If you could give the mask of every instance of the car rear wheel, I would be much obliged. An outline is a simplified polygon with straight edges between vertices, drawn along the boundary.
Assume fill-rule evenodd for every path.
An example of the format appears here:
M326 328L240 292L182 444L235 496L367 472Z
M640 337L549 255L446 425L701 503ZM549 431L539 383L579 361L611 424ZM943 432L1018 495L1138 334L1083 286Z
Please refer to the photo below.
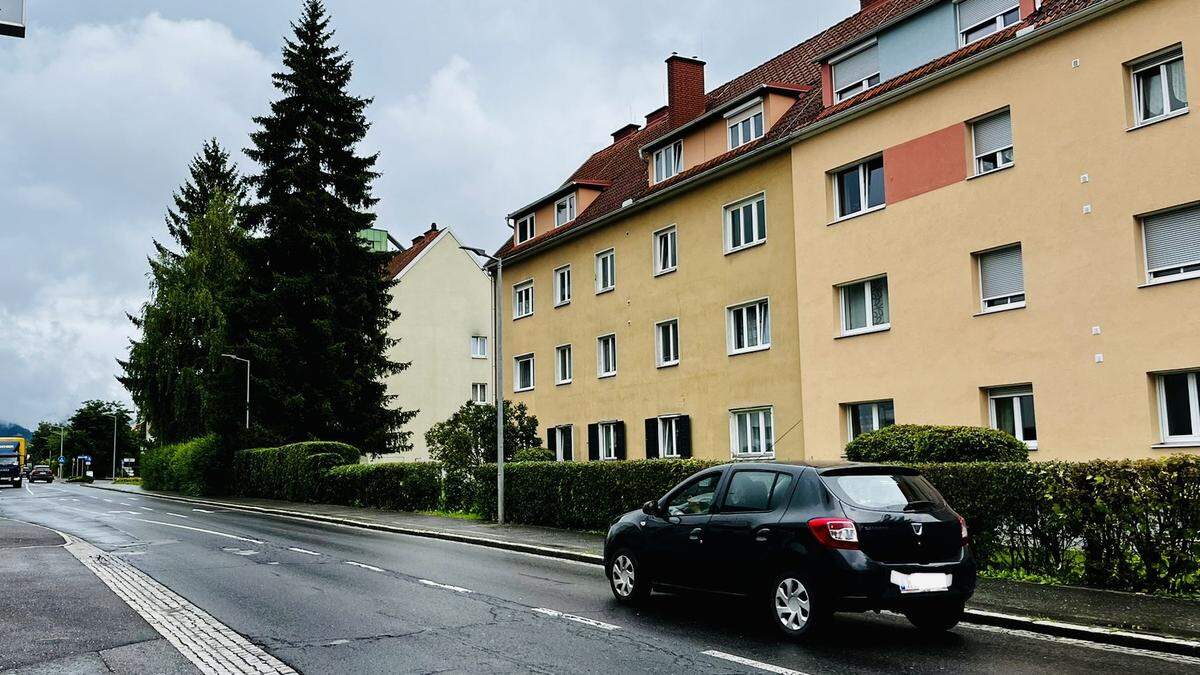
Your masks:
M615 555L609 569L610 588L618 602L632 605L643 601L650 594L650 584L639 563L637 556L630 549L621 549Z
M820 630L828 621L829 613L823 600L814 593L812 583L804 574L789 572L777 576L772 585L769 599L770 619L777 629L788 638L797 639L802 638Z
M960 601L939 601L925 604L903 611L906 618L917 628L923 631L934 632L943 632L949 630L958 624L965 612L964 602Z

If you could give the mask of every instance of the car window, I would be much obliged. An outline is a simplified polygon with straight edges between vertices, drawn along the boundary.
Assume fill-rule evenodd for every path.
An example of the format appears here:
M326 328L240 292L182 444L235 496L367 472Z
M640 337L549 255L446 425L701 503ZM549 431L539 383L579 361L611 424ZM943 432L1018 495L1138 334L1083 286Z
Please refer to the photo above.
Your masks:
M840 498L859 508L892 511L915 510L923 507L938 506L944 502L940 494L922 475L880 474L856 475L852 474L823 477L827 485L831 486Z
M720 478L721 473L714 473L705 476L685 486L669 498L666 507L667 515L674 516L704 514L710 511L715 491Z
M730 512L749 511L770 511L778 507L786 497L792 484L792 476L772 471L738 471L732 476L721 510Z
M794 479L793 475L787 474L779 474L777 478L771 495L769 507L773 511L781 506L782 504L789 496Z

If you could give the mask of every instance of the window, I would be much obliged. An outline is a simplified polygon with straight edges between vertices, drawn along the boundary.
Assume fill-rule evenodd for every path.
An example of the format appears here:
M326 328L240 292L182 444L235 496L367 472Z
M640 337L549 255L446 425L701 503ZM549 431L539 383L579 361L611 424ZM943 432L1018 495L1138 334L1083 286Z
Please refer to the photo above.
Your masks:
M1194 371L1158 375L1158 391L1162 439L1164 443L1184 443L1193 444L1200 443L1200 372Z
M665 416L657 419L658 452L660 457L667 458L681 458L680 447L680 435L682 416Z
M882 276L867 280L840 286L842 313L842 334L847 335L884 330L890 328L889 299L887 277Z
M616 375L617 369L617 362L616 341L615 334L610 334L597 338L597 374L599 378L609 377Z
M740 512L771 511L781 506L791 487L793 480L791 475L768 471L736 471L733 475L723 501L722 512Z
M596 294L613 290L615 287L615 249L609 249L596 254Z
M961 45L965 45L983 38L1018 22L1020 18L1018 0L964 0L957 5L958 23Z
M548 439L549 449L554 452L557 461L573 461L573 429L572 425L563 425L561 426L553 427L549 430Z
M763 108L761 103L735 114L727 119L729 139L729 149L731 150L761 137L764 133L764 125Z
M518 392L530 390L534 389L534 355L531 353L514 357L514 391Z
M654 274L659 275L674 271L677 267L677 231L675 225L653 233L654 255Z
M1142 218L1148 282L1175 280L1200 277L1200 204Z
M672 319L658 323L655 327L656 335L656 365L660 368L679 364L679 346L678 319Z
M617 423L610 422L598 424L599 452L599 458L602 460L614 460L618 459L618 427Z
M513 318L516 319L531 315L533 312L533 280L528 280L513 286Z
M729 340L729 353L734 354L770 348L770 329L769 300L763 299L749 303L728 308L727 313Z
M1011 166L1014 158L1010 111L1005 111L977 121L972 124L972 133L975 162L975 174L979 175Z
M988 312L1025 307L1025 294L1023 278L1022 248L1018 245L979 254L978 258L981 292L982 312Z
M683 148L682 141L675 142L654 152L653 156L655 183L661 182L675 176L683 170Z
M556 307L565 305L570 303L572 294L571 283L571 266L567 265L554 270L554 294Z
M848 422L848 436L851 441L861 434L881 429L895 424L894 405L892 399L873 402L851 404L846 406Z
M471 358L487 358L487 336L471 336Z
M487 403L487 387L486 383L472 383L471 388L471 401L474 403Z
M1033 395L1031 385L992 389L988 391L990 418L990 423L993 428L1009 433L1025 443L1031 449L1037 449L1037 437Z
M765 195L761 194L725 207L726 252L730 252L765 242L766 238Z
M731 453L733 457L751 457L772 456L774 451L773 423L772 418L773 412L771 407L732 411L730 412Z
M846 169L839 171L835 174L835 199L838 218L844 218L885 206L884 173L883 157L879 156L862 162Z
M702 515L710 512L721 473L713 473L698 478L669 496L665 508L668 516Z
M575 194L571 194L555 202L555 226L559 227L574 220L576 216L576 199Z
M1175 49L1135 64L1131 68L1132 73L1136 123L1142 124L1185 112L1188 108L1182 49Z
M556 385L569 384L572 380L572 372L573 368L572 357L572 348L570 344L558 345L555 350L555 377Z
M881 83L880 74L878 47L875 42L870 42L863 46L852 50L831 60L833 86L834 90L834 101L838 103Z
M535 215L531 214L518 220L516 227L516 242L521 243L535 237Z

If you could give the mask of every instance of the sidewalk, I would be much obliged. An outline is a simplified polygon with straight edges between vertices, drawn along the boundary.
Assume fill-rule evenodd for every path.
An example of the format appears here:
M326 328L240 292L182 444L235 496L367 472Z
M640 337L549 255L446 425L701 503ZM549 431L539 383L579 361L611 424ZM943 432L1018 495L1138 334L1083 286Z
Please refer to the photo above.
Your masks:
M1200 601L1074 587L1056 586L995 579L980 579L976 593L969 604L967 621L1200 657ZM596 564L602 564L603 536L599 534L530 526L506 525L429 515L344 506L229 497L197 499L144 490L140 486L97 483L89 487L305 519L436 538L538 554Z

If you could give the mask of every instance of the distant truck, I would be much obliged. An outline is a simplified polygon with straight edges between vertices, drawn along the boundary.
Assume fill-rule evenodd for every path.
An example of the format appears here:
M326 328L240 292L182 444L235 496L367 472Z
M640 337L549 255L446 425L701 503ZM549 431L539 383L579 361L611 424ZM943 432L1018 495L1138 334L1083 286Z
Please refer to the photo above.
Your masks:
M21 437L0 437L0 484L8 484L19 489L22 485L23 479L23 468L25 463L26 447L26 440Z

